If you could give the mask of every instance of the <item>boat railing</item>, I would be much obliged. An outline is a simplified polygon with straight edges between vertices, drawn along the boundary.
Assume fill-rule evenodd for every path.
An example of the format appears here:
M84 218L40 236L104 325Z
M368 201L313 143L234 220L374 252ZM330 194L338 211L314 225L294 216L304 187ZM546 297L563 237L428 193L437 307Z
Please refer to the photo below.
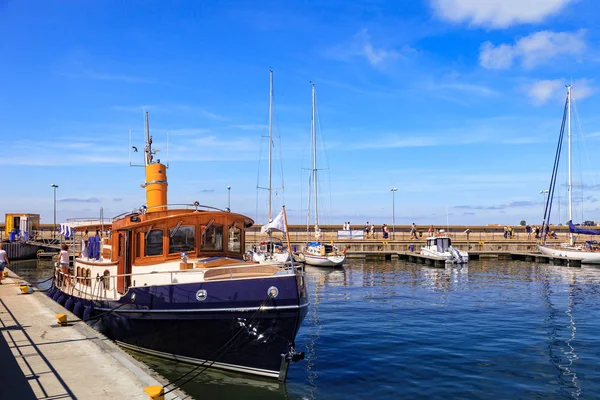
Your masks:
M127 274L87 276L78 276L63 272L57 269L56 280L56 285L69 294L75 291L84 294L83 298L103 298L118 299L123 295L117 291L118 279L125 280L129 278L132 287L149 286L154 286L153 279L146 279L150 277L161 276L169 276L168 280L161 280L159 284L191 283L196 281L180 280L181 277L192 274L201 274L204 281L235 279L281 275L286 275L295 272L293 268L288 267L284 268L274 265L266 265L262 264L250 265L246 264L217 267L162 271L155 271ZM138 281L147 281L142 284Z
M75 218L67 218L66 223L72 227L98 225L102 225L104 224L108 226L112 224L112 220L109 218L86 217L85 217L79 217Z
M202 205L197 202L191 204L183 203L174 203L170 204L153 206L149 207L145 206L145 205L137 209L133 209L129 211L120 214L112 218L112 221L114 221L130 215L145 214L149 210L158 209L162 210L175 209L179 209L183 208L187 210L206 211L217 211L224 212L225 210L218 208L206 205Z

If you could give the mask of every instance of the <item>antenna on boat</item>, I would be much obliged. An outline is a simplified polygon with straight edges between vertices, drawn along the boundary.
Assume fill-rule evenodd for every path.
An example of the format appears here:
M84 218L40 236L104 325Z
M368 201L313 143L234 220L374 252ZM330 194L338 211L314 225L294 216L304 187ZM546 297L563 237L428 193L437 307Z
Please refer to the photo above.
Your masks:
M166 164L166 168L169 168L169 131L166 131L167 140L166 147L167 159Z

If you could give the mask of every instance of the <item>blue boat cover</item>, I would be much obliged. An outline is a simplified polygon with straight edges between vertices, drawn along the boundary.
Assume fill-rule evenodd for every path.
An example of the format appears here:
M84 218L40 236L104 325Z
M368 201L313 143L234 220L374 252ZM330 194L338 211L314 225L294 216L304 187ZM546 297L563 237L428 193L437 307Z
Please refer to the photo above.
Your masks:
M578 227L573 224L572 221L569 221L569 231L572 233L584 234L595 235L600 235L600 230L588 229L582 227Z
M100 237L98 236L91 236L88 240L88 257L91 259L99 260L100 258Z

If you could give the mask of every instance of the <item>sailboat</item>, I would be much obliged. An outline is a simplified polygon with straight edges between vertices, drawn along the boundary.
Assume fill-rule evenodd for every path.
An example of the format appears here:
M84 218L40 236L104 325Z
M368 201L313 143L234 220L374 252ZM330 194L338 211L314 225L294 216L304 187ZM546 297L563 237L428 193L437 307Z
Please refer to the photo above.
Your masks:
M555 161L549 189L549 194L545 205L544 218L542 224L542 242L538 247L540 252L546 255L580 259L582 263L591 264L600 264L600 250L598 247L598 242L594 240L590 240L580 244L575 244L575 234L600 235L600 230L581 228L574 225L572 221L573 210L572 187L572 161L571 130L571 112L572 88L569 84L567 87L567 95ZM552 201L556 184L561 151L565 130L565 124L567 128L568 162L568 187L569 239L568 243L551 244L546 241L549 231L549 222L552 205Z
M337 267L344 264L346 256L345 251L340 251L335 245L322 243L322 233L319 226L318 205L317 178L317 159L316 120L315 116L316 100L316 95L315 86L313 82L312 87L312 107L311 134L312 156L312 164L311 175L314 200L314 241L307 243L301 253L307 265L326 267ZM308 216L310 221L310 203Z
M269 132L268 183L267 192L268 204L267 209L268 223L261 227L261 234L267 233L268 238L262 241L250 251L251 259L256 262L263 263L269 263L273 262L280 263L286 263L290 258L290 254L287 247L282 243L281 239L273 237L273 232L286 232L284 221L284 209L272 220L272 163L273 155L272 153L273 147L273 71L270 70L270 90L269 113Z

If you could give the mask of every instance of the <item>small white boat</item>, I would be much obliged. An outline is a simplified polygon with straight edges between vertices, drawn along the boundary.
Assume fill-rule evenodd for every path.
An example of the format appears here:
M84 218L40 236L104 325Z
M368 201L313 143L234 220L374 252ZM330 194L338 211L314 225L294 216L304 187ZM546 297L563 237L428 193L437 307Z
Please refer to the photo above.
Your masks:
M319 242L309 242L304 248L302 254L306 264L314 266L327 267L337 267L342 266L346 258L345 251L340 251L334 246L330 244L326 244Z
M423 246L420 253L423 255L441 257L445 259L447 263L458 264L463 264L468 263L468 253L460 250L452 246L451 238L447 235L442 236L427 237L425 246Z

